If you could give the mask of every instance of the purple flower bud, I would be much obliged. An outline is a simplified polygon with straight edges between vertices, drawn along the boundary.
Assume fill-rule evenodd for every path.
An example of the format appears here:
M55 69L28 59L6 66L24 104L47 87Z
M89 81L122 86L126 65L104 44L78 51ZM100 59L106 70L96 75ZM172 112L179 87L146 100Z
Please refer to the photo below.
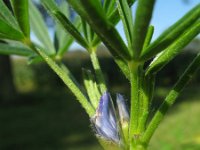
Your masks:
M120 120L122 124L125 122L129 122L129 113L125 100L121 94L117 94L117 104L119 115Z
M97 136L105 140L114 142L115 143L119 145L123 144L122 143L120 136L122 134L121 130L122 130L124 135L121 137L128 135L129 114L128 109L126 105L125 101L122 95L118 94L117 95L117 101L118 115L120 120L118 122L118 117L116 117L116 112L114 107L112 101L110 94L107 92L106 92L101 96L100 101L98 107L96 111L96 114L91 118L91 122L93 127L95 131ZM121 123L121 126L118 124Z
M100 99L99 105L96 111L96 114L91 119L92 124L97 135L98 136L103 139L115 142L115 143L119 143L120 140L119 135L117 122L114 108L110 95L108 92L105 92Z

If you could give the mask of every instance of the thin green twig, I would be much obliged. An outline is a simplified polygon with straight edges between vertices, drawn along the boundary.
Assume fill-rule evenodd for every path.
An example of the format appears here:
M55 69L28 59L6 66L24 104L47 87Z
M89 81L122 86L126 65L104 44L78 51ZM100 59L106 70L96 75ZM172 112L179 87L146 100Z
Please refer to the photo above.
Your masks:
M74 82L73 78L69 77L72 75L69 75L69 71L60 67L45 53L41 50L36 48L31 42L27 42L26 44L34 51L38 53L46 62L50 67L61 79L67 86L72 92L76 97L79 102L80 102L82 106L86 111L87 113L90 117L94 115L95 111L88 99L86 95L81 91L80 87L77 86L76 82Z
M103 73L101 68L97 57L96 52L95 50L92 50L90 54L90 56L94 70L95 70L95 74L97 79L97 82L100 88L101 94L103 94L107 89L106 87L106 83L104 78Z

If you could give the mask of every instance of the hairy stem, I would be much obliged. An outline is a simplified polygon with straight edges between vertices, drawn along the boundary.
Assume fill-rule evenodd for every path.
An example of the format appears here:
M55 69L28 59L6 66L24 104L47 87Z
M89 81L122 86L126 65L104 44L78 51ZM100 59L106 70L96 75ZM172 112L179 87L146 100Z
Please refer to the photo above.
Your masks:
M138 139L139 133L137 133L138 122L139 118L139 86L140 85L139 82L140 78L139 76L140 74L139 63L133 62L132 61L129 65L130 70L130 74L131 90L131 102L130 115L130 119L129 136L129 141L131 142L131 146L132 148L134 144Z
M94 115L95 111L88 99L86 95L85 96L81 90L67 72L69 72L60 67L45 53L41 50L37 49L31 42L27 43L26 43L30 48L38 53L46 62L50 67L60 78L68 87L71 91L76 97L79 102L80 102L82 106L86 111L90 117Z
M94 69L95 70L95 74L97 79L97 81L100 87L101 94L102 94L107 90L105 81L102 70L99 63L96 53L95 49L94 51L93 49L90 54L91 61Z

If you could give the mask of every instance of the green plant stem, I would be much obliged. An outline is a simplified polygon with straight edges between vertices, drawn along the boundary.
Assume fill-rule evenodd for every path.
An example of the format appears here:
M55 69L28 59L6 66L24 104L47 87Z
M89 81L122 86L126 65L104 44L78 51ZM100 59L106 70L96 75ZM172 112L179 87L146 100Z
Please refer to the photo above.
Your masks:
M137 132L139 112L139 82L140 78L139 76L140 74L139 63L133 62L132 61L129 65L130 70L130 74L131 90L131 101L130 118L130 123L129 132L129 136L131 143L135 141L133 140L137 140L138 134Z
M126 60L130 60L131 58L128 51L127 47L117 31L114 26L114 24L113 26L104 15L100 7L100 11L97 11L94 6L95 4L96 3L91 0L90 1L76 0L68 0L68 1L81 17L86 20L93 30L97 33L99 37L104 43L106 45L113 56L115 61L118 65L126 77L129 79L129 71L128 67L127 62ZM97 42L98 44L97 40L95 43Z
M132 150L147 150L147 147L146 146L141 144L137 144L136 146L131 149Z
M97 80L98 84L100 87L101 94L102 94L107 90L106 86L105 81L102 70L99 63L96 53L96 52L95 50L91 50L90 56L93 67L95 71L95 73Z
M146 123L146 118L148 117L149 111L149 103L150 99L148 91L149 88L148 81L149 80L144 77L144 73L142 73L141 77L141 81L140 94L139 92L140 96L140 117L138 125L138 132L140 133L144 131Z
M173 88L169 93L164 101L160 107L157 111L147 128L147 129L144 134L142 138L142 141L145 143L149 143L150 140L153 134L162 120L165 115L169 109L174 103L177 98L182 90L185 86L190 80L195 72L200 68L200 53L191 63L183 74L179 79Z
M59 66L64 72L65 70L65 74L67 74L72 81L72 82L76 85L74 86L81 87L80 85L74 77L68 68L61 62L57 64L59 65ZM82 92L81 88L80 89ZM84 95L86 95L85 93Z
M123 58L125 60L129 60L132 58L131 57L127 48L123 40L120 36L118 32L115 28L114 25L111 24L105 15L103 9L92 0L86 0L88 1L82 0L75 0L77 1L72 0L68 0L68 1L79 14L80 15L85 19L94 31L98 34L99 38L103 41L106 46L108 46L111 53L116 53L119 58Z
M117 8L114 8L116 9L112 11L112 12L108 17L109 22L113 24L114 26L120 21L120 17L119 12ZM136 0L128 0L129 7L130 7L134 4ZM94 43L99 43L100 41L99 37L97 36L95 36L94 39Z
M80 102L82 106L86 111L90 117L94 115L95 111L91 104L90 103L88 99L83 93L81 90L76 84L73 80L72 77L71 79L68 73L65 73L69 71L64 70L57 65L50 57L41 50L37 49L30 41L30 43L26 43L29 47L40 55L46 62L50 67L62 80L68 87L76 97L79 102Z
M141 89L142 98L141 100L143 103L143 105L141 109L142 109L142 114L140 118L140 121L138 127L138 132L143 133L145 131L148 117L149 117L149 110L151 106L151 104L153 97L155 82L155 75L147 75L149 76L145 76L144 79L142 86L140 89Z

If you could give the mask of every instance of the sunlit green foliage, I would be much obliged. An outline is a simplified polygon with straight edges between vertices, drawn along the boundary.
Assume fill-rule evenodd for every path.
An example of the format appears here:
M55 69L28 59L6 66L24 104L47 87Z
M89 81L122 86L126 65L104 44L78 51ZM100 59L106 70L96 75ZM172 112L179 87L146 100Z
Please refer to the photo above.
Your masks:
M95 113L98 108L99 97L109 90L103 75L102 67L99 62L96 53L97 47L102 43L107 47L117 65L127 79L130 84L130 118L128 126L129 133L124 137L120 137L120 139L128 139L126 143L120 141L119 143L111 142L107 139L98 137L103 147L113 147L117 149L129 150L144 150L148 148L149 142L152 136L168 110L173 104L182 90L200 66L200 53L194 58L182 74L158 109L155 114L151 114L151 104L153 99L155 82L157 73L176 56L181 53L181 50L200 33L200 3L189 12L165 31L153 42L151 42L154 28L150 23L154 8L155 0L138 0L136 4L134 0L103 0L71 0L63 1L60 6L53 0L40 0L42 4L56 23L56 32L54 40L51 39L41 14L32 2L27 0L11 0L13 15L2 1L0 3L1 12L0 13L0 37L5 43L0 45L0 53L9 55L15 54L29 57L29 63L41 61L45 61L49 66L60 78L76 97L91 119L95 117ZM84 70L84 81L85 89L82 88L68 68L63 64L62 59L65 53L73 42L75 41L88 51L91 60L92 66L91 70ZM115 27L120 20L122 21L126 37L127 45ZM29 35L32 30L40 41L37 45ZM135 14L132 17L131 5L137 5ZM123 130L122 125L117 122L119 129ZM75 17L70 18L73 11ZM68 11L71 6L74 10ZM153 115L153 118L148 118ZM153 61L149 61L153 58ZM96 115L98 117L98 111Z

